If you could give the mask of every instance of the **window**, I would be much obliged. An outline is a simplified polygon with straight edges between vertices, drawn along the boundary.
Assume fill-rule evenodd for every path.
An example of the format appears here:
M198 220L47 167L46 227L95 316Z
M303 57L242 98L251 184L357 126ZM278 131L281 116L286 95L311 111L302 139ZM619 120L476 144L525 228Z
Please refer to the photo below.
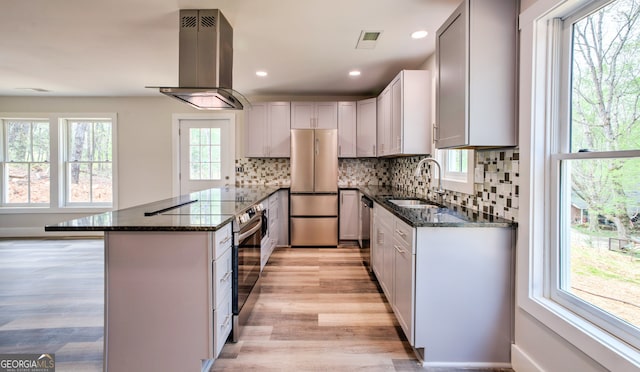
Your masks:
M114 159L115 115L94 115L76 118L71 115L50 115L33 118L22 118L8 115L4 118L0 117L0 175L2 179L0 198L0 206L5 207L4 211L23 209L35 210L41 208L52 209L78 207L112 207L114 199Z
M442 184L444 189L470 194L474 193L474 150L438 150L438 158L442 166Z
M221 137L221 128L189 128L190 171L190 180L219 180L222 178Z
M557 238L551 241L550 298L596 325L636 347L640 346L640 56L640 2L636 0L617 0L584 8L561 21L562 31L557 41L562 63L558 75L565 84L560 89L560 107L567 107L566 112L561 113L554 131L558 139L551 157L553 204L553 223Z
M0 158L2 162L2 168L1 172L4 186L1 199L2 205L15 207L24 206L48 206L50 201L50 145L49 122L40 120L4 119L2 123L2 146L4 150Z
M112 143L112 124L111 120L65 119L65 125L68 141L66 154L65 185L67 205L79 204L84 205L90 204L97 205L104 204L108 205L112 203L113 174L112 160L113 156Z

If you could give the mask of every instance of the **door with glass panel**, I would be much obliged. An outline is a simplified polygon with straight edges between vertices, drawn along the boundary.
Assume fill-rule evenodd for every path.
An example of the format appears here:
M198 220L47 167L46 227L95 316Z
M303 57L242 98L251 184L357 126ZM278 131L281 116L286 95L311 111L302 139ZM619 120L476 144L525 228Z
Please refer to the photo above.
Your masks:
M180 169L179 173L180 183L180 195L192 192L216 187L233 186L235 182L234 164L235 160L235 138L231 120L227 118L219 119L183 119L179 120L180 154Z

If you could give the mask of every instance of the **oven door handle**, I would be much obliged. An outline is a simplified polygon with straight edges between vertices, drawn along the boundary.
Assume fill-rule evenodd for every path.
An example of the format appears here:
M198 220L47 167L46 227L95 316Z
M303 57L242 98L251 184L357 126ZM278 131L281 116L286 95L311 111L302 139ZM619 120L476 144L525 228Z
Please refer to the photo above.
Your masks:
M261 219L258 219L258 221L255 227L251 228L249 231L242 233L239 234L238 241L240 242L242 241L253 234L261 229L261 224L262 226Z

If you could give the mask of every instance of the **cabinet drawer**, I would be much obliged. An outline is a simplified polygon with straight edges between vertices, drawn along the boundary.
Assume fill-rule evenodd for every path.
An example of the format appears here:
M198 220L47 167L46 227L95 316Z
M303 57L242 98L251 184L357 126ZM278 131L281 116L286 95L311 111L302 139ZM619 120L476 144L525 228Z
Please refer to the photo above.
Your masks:
M216 310L220 305L222 300L231 294L232 286L232 250L228 249L223 255L213 262L213 275L214 281L213 286L213 305Z
M233 238L232 233L232 225L233 224L229 223L213 233L213 258L216 259L228 249L231 247Z
M213 314L214 324L213 330L214 350L214 358L218 358L219 355L232 329L232 309L231 296L227 296L224 300L222 306L215 310Z
M403 243L404 247L408 248L412 248L413 245L413 235L414 229L410 226L396 218L395 221L394 236L398 241ZM413 249L411 250L414 254Z

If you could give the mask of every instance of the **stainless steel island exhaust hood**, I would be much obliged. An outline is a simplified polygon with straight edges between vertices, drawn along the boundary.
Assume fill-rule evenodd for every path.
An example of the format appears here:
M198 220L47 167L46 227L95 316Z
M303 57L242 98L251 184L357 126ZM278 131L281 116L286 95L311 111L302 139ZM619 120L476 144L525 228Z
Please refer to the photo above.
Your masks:
M184 102L198 109L207 110L220 110L225 109L240 110L249 103L242 95L232 89L233 49L233 29L222 13L218 9L194 10L180 10L179 49L179 87L159 87L159 92Z

